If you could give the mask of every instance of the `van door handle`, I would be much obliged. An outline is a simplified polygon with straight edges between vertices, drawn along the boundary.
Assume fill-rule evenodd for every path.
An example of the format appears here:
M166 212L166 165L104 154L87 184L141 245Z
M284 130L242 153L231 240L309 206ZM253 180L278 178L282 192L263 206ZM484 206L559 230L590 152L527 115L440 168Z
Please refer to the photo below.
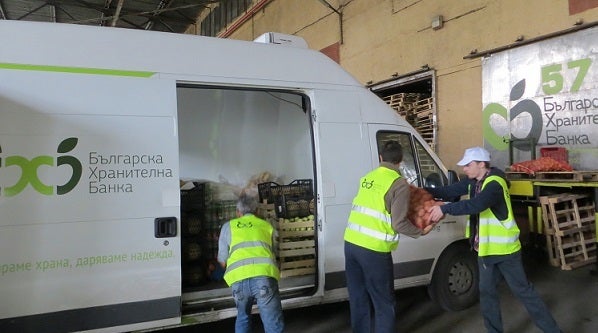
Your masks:
M177 234L177 217L158 217L160 218L155 218L154 222L155 228L155 237L158 238L175 237Z

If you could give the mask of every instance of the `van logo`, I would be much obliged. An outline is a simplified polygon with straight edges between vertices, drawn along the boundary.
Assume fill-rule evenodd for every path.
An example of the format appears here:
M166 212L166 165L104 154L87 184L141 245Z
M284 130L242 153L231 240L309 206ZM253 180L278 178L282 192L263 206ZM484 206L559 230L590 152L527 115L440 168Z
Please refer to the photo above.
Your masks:
M68 155L64 155L56 157L56 164L53 156L45 155L37 156L29 160L22 156L15 155L6 157L4 161L4 165L2 165L2 160L0 157L0 167L18 167L22 170L20 178L14 185L3 188L3 194L8 197L15 196L21 193L29 184L36 191L44 195L54 195L54 186L43 183L39 178L38 174L38 170L40 166L60 167L66 165L70 166L72 173L70 178L65 184L57 185L55 187L57 195L62 195L70 192L78 183L82 174L82 167L81 163L76 157ZM78 138L71 137L64 140L59 144L56 152L59 154L65 154L73 150L76 146L78 142ZM0 153L2 152L0 146Z

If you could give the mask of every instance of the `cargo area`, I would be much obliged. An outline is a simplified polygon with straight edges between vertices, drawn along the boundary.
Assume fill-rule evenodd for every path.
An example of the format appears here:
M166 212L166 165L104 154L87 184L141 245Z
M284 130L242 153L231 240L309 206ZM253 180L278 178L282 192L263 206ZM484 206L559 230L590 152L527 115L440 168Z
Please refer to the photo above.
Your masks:
M280 289L283 299L312 294L316 286L316 263L315 192L316 188L311 118L307 97L294 92L236 89L187 85L179 85L177 89L177 120L178 124L181 197L181 269L184 313L233 306L230 290L222 278L224 272L218 265L217 259L219 232L222 225L236 216L236 198L240 190L251 191L259 200L257 215L271 222L279 232L275 244L281 271Z

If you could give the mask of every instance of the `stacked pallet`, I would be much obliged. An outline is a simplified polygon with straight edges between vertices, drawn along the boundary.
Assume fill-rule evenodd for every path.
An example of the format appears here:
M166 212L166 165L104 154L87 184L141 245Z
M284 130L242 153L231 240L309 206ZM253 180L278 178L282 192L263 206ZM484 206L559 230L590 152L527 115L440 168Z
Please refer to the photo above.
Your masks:
M411 116L411 112L414 108L415 103L421 99L420 94L416 93L399 93L390 95L383 98L383 100L393 108L398 114L407 119Z
M415 107L413 112L414 114L414 119L415 127L432 149L435 149L434 143L435 133L435 125L433 100L431 97L420 100L414 104Z
M547 243L550 264L565 270L571 270L592 263L596 262L596 251L595 208L593 200L590 196L574 194L561 194L550 196L540 196Z
M435 116L434 101L432 97L428 97L430 94L412 93L398 93L384 97L383 100L418 131L431 148L435 150L435 136Z

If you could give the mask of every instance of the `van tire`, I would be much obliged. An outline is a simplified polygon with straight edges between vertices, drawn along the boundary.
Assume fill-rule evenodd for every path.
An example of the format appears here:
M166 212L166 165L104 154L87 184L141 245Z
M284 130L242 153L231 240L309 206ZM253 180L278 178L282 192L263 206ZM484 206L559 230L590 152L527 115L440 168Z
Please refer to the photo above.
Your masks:
M442 308L447 311L459 311L473 306L479 300L479 287L478 289L479 276L476 253L470 249L466 242L454 243L446 249L438 260L432 277L432 281L428 288L428 292L431 298Z

